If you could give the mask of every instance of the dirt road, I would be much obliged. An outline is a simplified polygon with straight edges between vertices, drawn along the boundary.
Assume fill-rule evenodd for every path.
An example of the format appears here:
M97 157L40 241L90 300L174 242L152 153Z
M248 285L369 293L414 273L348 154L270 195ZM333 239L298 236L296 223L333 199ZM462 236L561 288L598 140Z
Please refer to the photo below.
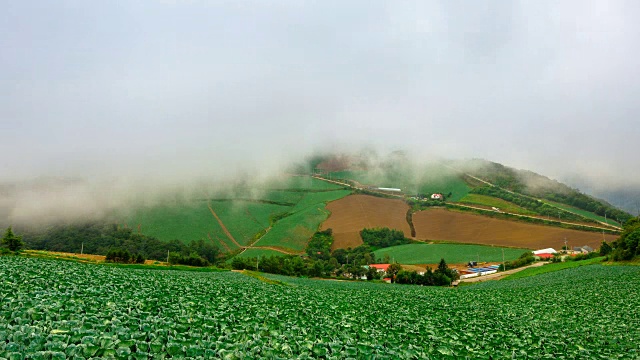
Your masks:
M487 275L470 278L460 280L460 282L479 282L491 280L497 280L505 276L533 267L538 267L546 264L549 262L536 262L532 264L524 267L523 267L505 271Z

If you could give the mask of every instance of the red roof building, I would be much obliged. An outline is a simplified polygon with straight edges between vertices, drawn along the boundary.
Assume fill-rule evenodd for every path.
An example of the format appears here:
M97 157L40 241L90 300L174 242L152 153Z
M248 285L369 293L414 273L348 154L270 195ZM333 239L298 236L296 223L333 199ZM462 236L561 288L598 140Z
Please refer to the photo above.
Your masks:
M373 268L377 269L378 272L386 272L390 264L370 264L369 266Z

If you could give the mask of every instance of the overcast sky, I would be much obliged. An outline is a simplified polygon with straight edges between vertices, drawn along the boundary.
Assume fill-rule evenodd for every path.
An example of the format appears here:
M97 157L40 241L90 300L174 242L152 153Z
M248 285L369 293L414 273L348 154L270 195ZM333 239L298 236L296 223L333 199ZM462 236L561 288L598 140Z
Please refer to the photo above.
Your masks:
M385 151L398 148L456 158L481 157L518 168L529 169L557 179L581 179L614 186L640 183L639 141L640 137L640 2L636 1L310 1L78 1L2 1L0 20L0 178L17 180L39 176L118 177L133 174L172 178L232 173L243 167L272 167L320 148L353 148L371 144Z

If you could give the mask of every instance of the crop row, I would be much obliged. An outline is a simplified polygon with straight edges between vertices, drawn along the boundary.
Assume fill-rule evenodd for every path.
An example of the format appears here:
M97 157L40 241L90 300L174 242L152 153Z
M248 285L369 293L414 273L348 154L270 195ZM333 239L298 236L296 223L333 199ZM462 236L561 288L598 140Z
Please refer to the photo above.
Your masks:
M0 257L0 358L14 359L67 358L128 358L132 359L163 358L377 358L563 358L639 358L640 319L637 315L640 267L588 266L515 281L504 281L456 289L300 279L269 275L264 276L279 281L273 284L237 273L199 273L175 271L143 270L18 257Z

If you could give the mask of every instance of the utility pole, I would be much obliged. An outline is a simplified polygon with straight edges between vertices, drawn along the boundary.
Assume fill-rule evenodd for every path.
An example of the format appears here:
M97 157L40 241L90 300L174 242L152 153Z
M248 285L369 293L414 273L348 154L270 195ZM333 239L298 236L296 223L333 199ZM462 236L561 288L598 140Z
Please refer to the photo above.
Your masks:
M256 271L259 271L259 254L256 259Z
M567 240L565 236L564 240L565 246L565 251L568 252L569 248L568 249Z
M83 250L84 244L82 241L81 250L81 255L83 255Z

